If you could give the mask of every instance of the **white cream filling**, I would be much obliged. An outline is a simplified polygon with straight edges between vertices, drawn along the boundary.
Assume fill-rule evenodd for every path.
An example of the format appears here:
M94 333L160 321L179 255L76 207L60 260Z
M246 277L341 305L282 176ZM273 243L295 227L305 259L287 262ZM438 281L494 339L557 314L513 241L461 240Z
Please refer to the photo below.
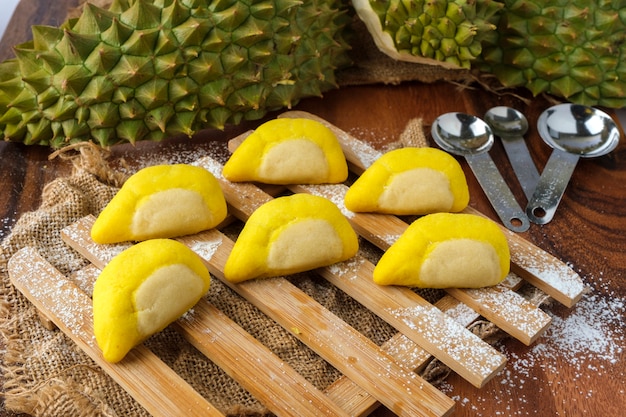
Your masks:
M329 173L329 167L327 159L323 150L315 143L306 139L293 139L278 143L270 148L263 157L258 171L259 177L267 180L276 181L286 180L297 181L311 181L315 179L328 177Z
M441 288L451 287L460 288L474 288L494 285L499 282L501 274L499 258L493 246L487 243L469 239L454 239L438 243L434 249L423 262L420 271L420 280L423 286Z
M343 242L333 227L328 221L321 219L309 219L300 221L287 227L270 246L267 263L269 268L280 270L297 268L304 270L325 265L340 257L343 253Z
M454 196L451 190L449 181L445 174L430 168L416 168L393 175L378 199L379 206L383 209L397 211L420 213L425 213L439 211L448 211L453 206L454 200Z
M131 225L131 232L136 235L171 235L182 229L186 230L190 225L205 224L212 214L199 193L181 188L172 188L152 194L142 201L134 213Z
M137 327L140 334L147 336L155 333L181 316L202 295L203 279L195 273L187 266L183 264L174 264L159 268L138 287L134 297L137 314Z

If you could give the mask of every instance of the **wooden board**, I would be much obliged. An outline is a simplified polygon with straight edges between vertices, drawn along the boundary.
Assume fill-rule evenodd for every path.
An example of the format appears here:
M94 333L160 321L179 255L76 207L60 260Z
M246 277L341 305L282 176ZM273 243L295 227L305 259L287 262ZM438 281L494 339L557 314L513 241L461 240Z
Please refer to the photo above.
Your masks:
M524 280L536 286L566 305L571 306L582 296L583 288L581 279L561 262L505 229L511 247L513 272L503 284L493 288L477 290L452 290L433 306L407 288L377 286L371 281L372 263L359 256L343 263L320 269L318 273L398 329L399 333L381 347L375 345L282 277L231 284L223 280L223 266L234 243L218 229L179 239L204 258L211 273L264 312L343 373L343 377L322 393L308 383L284 363L212 305L203 300L188 315L174 323L174 328L277 415L366 415L381 403L399 415L450 415L454 402L413 373L435 357L478 388L494 377L505 366L505 357L465 328L482 315L525 344L533 343L551 322L545 313L515 292ZM73 333L68 317L57 313L66 307L67 295L42 294L33 290L35 277L69 285L80 300L77 307L87 312L71 322L90 322L89 283L81 290L29 249L11 259L9 272L14 283L61 331ZM194 415L190 408L203 415L212 415L218 411L185 385L181 385L181 398L196 398L191 402L156 407L151 403L156 395L165 403L174 402L168 380L171 369L156 365L150 351L141 346L131 352L150 359L137 361L131 375L119 376L115 379L154 415L177 415L168 408L185 407L185 415ZM322 194L338 204L359 234L385 250L408 225L395 216L349 214L341 204L345 185L311 187L295 186L289 191ZM252 184L234 184L222 179L220 163L205 157L196 163L213 173L222 184L231 214L244 221L260 205L272 199L272 195ZM100 268L128 245L96 245L88 236L94 217L86 217L63 231L64 240L94 264L88 271L94 280ZM381 154L322 120L339 136L352 170L359 174ZM114 366L103 361L90 333L89 325L81 331L91 346L76 338L77 345L89 351L104 370L118 376L127 359ZM145 378L149 372L157 387L133 389L134 378ZM303 112L288 112L280 117L317 117ZM284 378L275 380L279 368ZM38 267L29 269L34 258Z

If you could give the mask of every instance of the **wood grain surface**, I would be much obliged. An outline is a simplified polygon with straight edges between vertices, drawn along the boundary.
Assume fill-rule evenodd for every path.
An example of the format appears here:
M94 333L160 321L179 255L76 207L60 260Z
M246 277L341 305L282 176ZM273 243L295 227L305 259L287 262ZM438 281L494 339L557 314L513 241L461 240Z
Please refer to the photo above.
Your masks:
M626 372L623 321L609 319L598 337L608 333L621 345L608 360L602 353L595 355L593 349L581 359L568 350L542 355L537 353L539 348L545 348L547 343L540 339L533 345L526 346L513 339L499 343L498 348L511 359L501 378L495 378L479 390L455 374L448 378L443 389L458 402L454 416L609 416L620 415L626 407L626 393L623 386ZM595 159L583 159L579 163L553 221L543 226L535 225L520 235L572 267L593 290L594 301L601 305L624 299L626 291L626 147L623 142L609 155ZM357 137L383 150L387 143L395 141L411 118L422 118L427 128L438 115L451 111L460 111L481 116L494 105L508 105L523 111L532 125L527 137L531 153L539 169L543 168L551 151L540 139L534 125L540 113L552 104L546 98L532 98L524 91L515 92L529 100L523 101L512 95L497 95L478 88L460 90L456 85L445 83L406 83L399 85L374 85L344 88L326 93L324 97L303 100L296 108L316 114ZM68 174L72 167L60 159L48 160L49 148L0 142L0 238L5 237L18 217L40 205L42 188L53 179ZM58 25L64 20L68 9L76 6L79 0L22 0L0 44L0 60L12 57L11 46L30 39L30 24ZM125 154L138 156L167 152L175 142L178 150L191 149L208 141L219 140L225 142L259 123L250 123L221 132L205 131L190 139L177 138L160 143L140 144L133 149L125 148ZM471 194L470 205L497 221L496 215L466 164L461 161L467 175ZM500 145L496 144L491 153L518 200L525 205L525 198ZM548 309L559 321L576 323L573 319L589 310L576 306L571 309L555 304ZM393 415L382 407L373 413L377 416ZM0 406L0 417L13 416Z

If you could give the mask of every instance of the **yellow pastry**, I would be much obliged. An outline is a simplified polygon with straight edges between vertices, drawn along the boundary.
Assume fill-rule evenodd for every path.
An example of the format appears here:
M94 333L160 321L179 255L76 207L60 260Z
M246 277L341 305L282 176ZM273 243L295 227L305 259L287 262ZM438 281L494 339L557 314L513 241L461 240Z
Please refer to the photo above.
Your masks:
M167 238L197 233L214 227L224 220L227 214L226 202L218 181L212 174L203 168L184 164L151 166L140 170L129 178L114 197L99 215L91 229L91 238L98 243L114 243L133 240L137 241L155 238Z
M345 217L335 204L322 197L305 194L298 194L277 198L261 206L250 216L236 242L224 268L224 275L230 282L238 282L255 278L285 275L309 270L345 260L355 255L358 249L358 237Z
M347 179L348 172L347 163L337 138L332 131L321 123L314 120L283 118L269 121L258 127L233 153L223 168L223 174L226 179L235 182L253 181L271 184L306 184L339 183Z
M375 212L400 215L420 215L438 212L457 212L463 210L469 202L469 191L464 173L459 163L450 155L443 151L433 148L412 148L408 147L390 151L379 158L358 178L345 195L345 207L354 212Z
M202 261L194 252L181 243L168 239L153 239L132 246L115 257L101 272L94 286L93 297L93 309L94 331L97 343L107 361L118 362L134 347L150 336L162 330L196 304L201 297L208 291L210 283L210 275Z
M506 237L496 223L486 218L471 214L437 213L424 216L413 222L394 244L385 252L376 266L373 275L374 282L383 285L399 285L426 288L477 288L495 285L502 281L510 270L510 253Z

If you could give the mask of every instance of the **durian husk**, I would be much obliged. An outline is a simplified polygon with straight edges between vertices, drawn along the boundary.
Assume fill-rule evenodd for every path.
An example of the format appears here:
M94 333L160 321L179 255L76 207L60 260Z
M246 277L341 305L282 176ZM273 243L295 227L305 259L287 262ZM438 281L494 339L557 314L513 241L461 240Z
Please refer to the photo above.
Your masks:
M337 81L339 86L346 86L376 84L380 83L394 85L404 82L416 81L430 83L441 81L448 81L462 83L470 83L476 80L477 74L466 68L453 68L432 62L428 64L402 61L396 60L381 52L377 46L362 20L355 16L351 27L354 32L351 44L352 48L350 55L353 61L352 65L337 72ZM81 0L81 5L71 10L68 14L68 18L76 18L80 15L83 5L88 0ZM108 8L112 0L89 0L90 3L102 8Z

